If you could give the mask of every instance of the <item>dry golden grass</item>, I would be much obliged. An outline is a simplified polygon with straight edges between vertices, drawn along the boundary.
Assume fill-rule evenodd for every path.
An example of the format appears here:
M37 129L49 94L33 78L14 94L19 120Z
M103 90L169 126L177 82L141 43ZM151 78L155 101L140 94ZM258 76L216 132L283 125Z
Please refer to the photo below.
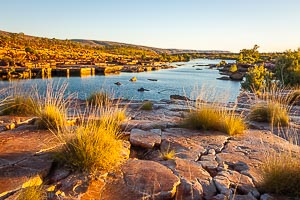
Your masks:
M175 156L176 154L174 149L171 150L170 147L170 142L168 145L168 148L164 150L161 149L160 154L160 158L162 158L164 160L174 160L175 158Z
M120 136L120 131L119 124L126 118L125 109L119 109L118 106L114 107L100 107L93 107L87 108L85 113L80 116L80 122L73 130L64 132L60 135L65 144L62 150L58 154L58 160L76 169L88 172L93 174L100 170L110 170L119 165L124 158L122 155L123 145Z
M295 197L300 197L300 159L286 154L268 156L262 166L262 181L260 186L262 191L276 194L281 195Z
M197 109L196 111L192 111L183 122L183 125L189 128L195 129L214 130L220 131L226 133L230 135L233 135L242 134L243 132L246 128L244 121L241 116L235 114L234 110L227 110L226 108L213 104L201 104Z
M33 101L32 97L23 95L13 95L13 97L12 98L8 98L3 104L0 109L1 109L1 114L4 115L12 115L29 116L34 114L34 99Z
M58 85L48 84L47 86L46 93L43 95L39 94L37 87L36 92L34 111L35 115L40 119L36 122L40 128L46 128L52 131L58 132L65 128L67 121L67 113L68 107L70 103L70 100L73 94L66 96L65 92L67 88L67 84Z
M293 91L288 88L274 85L271 87L266 89L258 96L250 109L250 112L248 118L252 121L263 122L267 122L271 124L271 126L288 126L290 121L289 117L289 113L293 105L290 104L292 98L291 93Z
M93 92L87 99L87 102L94 105L103 106L109 105L109 103L111 103L109 96L109 94L107 92L103 91Z
M17 200L45 200L47 199L47 195L45 191L44 191L42 186L32 186L25 188L21 190L20 194L18 195Z
M289 117L287 109L279 103L275 102L269 102L265 103L260 103L253 106L250 111L249 116L248 116L251 121L264 122L268 122L275 126L287 126L289 123Z

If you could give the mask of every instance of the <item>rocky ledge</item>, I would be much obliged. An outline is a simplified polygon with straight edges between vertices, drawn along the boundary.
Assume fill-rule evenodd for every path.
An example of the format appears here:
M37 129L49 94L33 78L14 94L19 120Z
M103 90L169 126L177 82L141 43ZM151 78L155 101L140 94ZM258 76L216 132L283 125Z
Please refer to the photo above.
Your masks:
M261 178L260 166L268 155L272 153L292 152L296 156L300 156L300 148L277 136L269 130L248 129L243 135L232 137L220 132L192 130L178 127L179 123L190 108L184 101L174 100L155 102L151 111L145 111L140 109L142 102L131 102L127 110L132 119L121 125L128 140L123 142L128 151L124 153L129 157L118 169L110 172L104 172L96 179L91 179L88 175L78 172L72 172L66 167L57 167L52 158L52 150L60 145L59 140L48 131L37 129L28 118L1 117L2 127L15 123L14 129L4 127L0 133L0 199L15 199L21 188L43 183L43 187L48 191L48 199L129 199L204 199L223 200L227 199L244 200L288 199L261 193L258 188ZM163 153L174 151L174 156L170 159L164 158Z

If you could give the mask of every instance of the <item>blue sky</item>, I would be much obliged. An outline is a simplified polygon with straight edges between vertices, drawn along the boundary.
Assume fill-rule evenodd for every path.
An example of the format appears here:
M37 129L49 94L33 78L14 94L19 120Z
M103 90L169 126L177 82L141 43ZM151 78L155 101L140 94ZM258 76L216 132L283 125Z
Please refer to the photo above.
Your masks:
M39 0L1 0L0 29L11 32L23 32L30 35L63 39L89 39L115 41L164 48L174 48L208 50L228 50L236 52L243 48L251 48L255 43L260 46L260 51L283 51L289 49L297 49L300 45L300 0L294 0L168 0L51 0L47 1Z

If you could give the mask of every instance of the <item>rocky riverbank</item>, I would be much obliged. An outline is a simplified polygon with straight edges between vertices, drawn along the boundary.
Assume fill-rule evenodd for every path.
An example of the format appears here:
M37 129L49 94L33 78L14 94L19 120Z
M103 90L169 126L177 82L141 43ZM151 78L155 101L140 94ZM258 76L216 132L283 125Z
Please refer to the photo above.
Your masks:
M296 156L300 155L300 146L292 145L286 140L274 134L263 124L249 124L249 129L242 135L232 137L217 131L191 130L179 127L180 123L189 110L194 108L181 100L165 100L163 101L153 102L153 109L147 111L141 109L143 102L121 102L120 106L128 106L127 111L130 118L122 124L124 140L124 163L116 170L102 173L95 179L84 173L72 171L66 167L59 167L53 160L53 149L58 148L61 144L57 137L48 130L39 130L33 123L34 119L21 117L1 116L0 149L0 199L16 199L21 189L29 186L42 184L48 195L48 199L144 199L211 199L218 200L232 199L241 200L248 199L252 200L259 199L263 200L272 199L289 199L261 192L258 187L261 180L261 165L267 156L274 153L279 155L283 152L290 152ZM238 111L246 113L251 103L251 98L241 95L237 103ZM174 156L170 159L166 159L162 154L174 151Z

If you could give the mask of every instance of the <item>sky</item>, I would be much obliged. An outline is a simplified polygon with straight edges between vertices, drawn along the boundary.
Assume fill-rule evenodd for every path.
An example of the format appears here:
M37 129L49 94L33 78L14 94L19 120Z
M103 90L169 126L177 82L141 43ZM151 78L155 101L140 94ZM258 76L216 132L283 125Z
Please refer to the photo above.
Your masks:
M29 35L61 39L89 39L121 42L163 48L193 49L200 50L227 50L235 52L245 48L251 48L256 44L260 46L259 51L266 52L284 51L290 49L294 50L300 48L300 0L47 0L0 0L1 9L0 14L0 30L17 33L22 32Z

